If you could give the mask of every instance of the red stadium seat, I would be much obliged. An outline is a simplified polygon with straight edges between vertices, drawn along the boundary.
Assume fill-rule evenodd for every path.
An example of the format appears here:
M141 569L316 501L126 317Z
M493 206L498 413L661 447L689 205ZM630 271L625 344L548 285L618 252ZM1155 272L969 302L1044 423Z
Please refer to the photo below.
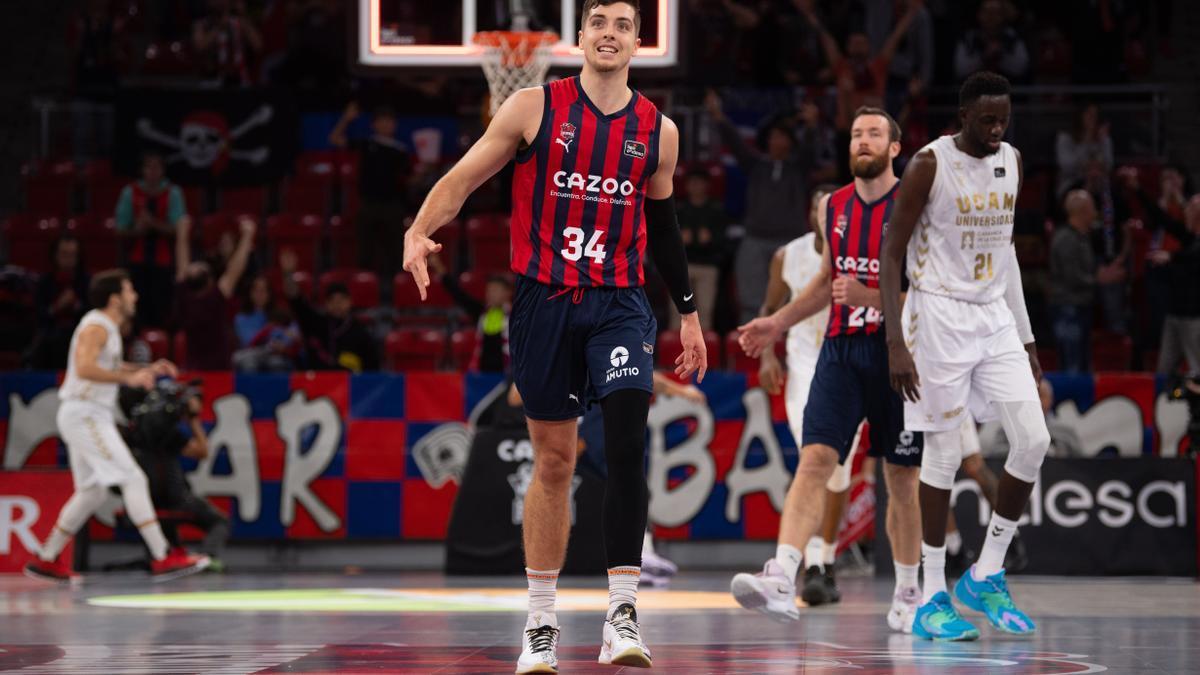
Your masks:
M325 219L315 214L306 214L300 215L285 213L268 217L266 221L266 238L270 259L278 262L280 252L288 248L296 254L299 269L314 271L318 266Z
M723 200L726 193L726 173L724 167L718 162L692 162L687 164L681 163L677 164L673 180L675 192L680 200L686 196L686 177L693 170L702 170L709 176L709 197L718 200Z
M466 223L466 236L470 251L472 269L486 272L509 270L510 248L510 240L507 216L492 214L472 217Z
M8 264L35 270L45 269L49 263L50 247L61 231L61 225L57 218L38 217L25 214L14 214L0 226L8 243Z
M1117 335L1106 331L1092 334L1092 368L1093 372L1110 371L1128 371L1131 364L1133 345L1132 339L1128 336Z
M187 360L187 340L186 335L182 330L174 334L173 340L172 359L175 364L184 364Z
M39 214L65 214L73 212L74 196L77 173L74 163L69 160L61 160L27 164L21 168L25 183L26 198L25 210L30 213Z
M216 251L222 236L226 234L233 235L235 242L239 236L239 230L238 221L241 214L233 212L219 212L207 216L203 216L200 220L200 239L201 251L194 251L193 258L197 258L202 254Z
M475 328L466 328L454 332L451 336L451 349L452 365L454 369L464 371L469 368L478 343L478 336Z
M350 267L357 264L357 253L355 227L355 222L353 218L335 215L329 219L329 236L332 247L332 258L334 267Z
M297 157L293 176L287 180L283 187L281 204L283 212L300 213L318 213L326 216L334 211L334 196L340 182L340 167L343 162L352 161L352 156L345 152L337 150L308 151Z
M220 207L222 211L242 212L250 214L258 221L266 211L268 193L265 187L246 187L244 188L224 188L220 194Z
M388 334L385 343L385 351L388 368L394 371L436 370L445 356L445 334L439 330L417 329L397 329Z
M489 274L468 270L459 275L458 280L458 284L466 293L480 302L484 302Z
M409 272L400 272L393 278L393 304L395 308L402 310L423 310L446 311L454 306L454 301L439 280L431 278L431 283L427 290L428 298L422 303L415 281Z
M313 278L311 273L307 271L299 270L293 273L293 278L297 285L301 296L306 299L311 299L313 296ZM282 272L276 267L272 267L266 273L267 279L274 296L280 298L285 297L283 293L283 285Z
M169 343L169 338L165 331L158 329L147 329L142 331L140 338L147 344L150 349L152 360L164 359L168 357Z
M121 192L129 181L113 174L111 164L108 160L92 160L85 165L81 173L85 189L86 201L86 212L96 217L113 216Z
M97 214L78 216L69 220L66 225L67 230L79 238L82 247L83 259L86 268L90 273L117 267L119 258L119 240L116 232L114 219L111 215L107 216Z
M378 277L374 272L349 268L336 268L323 273L320 277L318 286L321 300L324 300L327 286L336 281L346 285L350 293L352 304L355 309L362 309L373 308L379 306L380 291Z

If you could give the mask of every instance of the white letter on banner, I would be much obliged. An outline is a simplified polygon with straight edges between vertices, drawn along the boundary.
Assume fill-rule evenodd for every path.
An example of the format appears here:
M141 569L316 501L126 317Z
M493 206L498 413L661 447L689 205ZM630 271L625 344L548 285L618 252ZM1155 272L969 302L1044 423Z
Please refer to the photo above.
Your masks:
M32 528L36 523L40 515L40 509L38 503L32 498L25 496L2 496L0 500L0 555L10 555L11 549L11 540L15 535L27 552L36 553L41 549L37 538L32 532Z
M746 410L746 420L733 466L724 479L728 492L725 515L728 522L738 522L740 518L740 503L744 495L760 491L767 492L776 511L783 511L786 496L793 474L788 470L772 424L769 396L762 388L756 387L743 393L743 404ZM751 469L745 467L746 458L753 442L756 438L760 440L767 459L766 463Z
M1187 402L1183 400L1170 400L1165 392L1159 394L1155 402L1154 414L1160 442L1160 457L1178 457L1178 447L1186 432L1190 415Z
M231 496L237 498L239 516L242 521L253 522L259 518L261 489L256 444L250 420L251 408L247 398L240 394L230 394L216 400L212 405L217 422L209 435L209 454L188 477L192 489L199 496ZM231 471L230 475L213 475L212 469L223 447L228 454Z
M18 470L23 467L32 451L45 439L59 435L56 422L56 415L59 404L57 388L51 387L39 393L26 405L21 401L21 397L15 393L9 394L9 424L3 459L3 469L11 471Z
M295 519L295 502L301 502L321 529L327 532L335 530L340 526L340 519L309 488L309 484L323 472L335 455L342 432L341 417L335 405L326 396L309 402L304 392L295 392L289 401L278 408L276 413L279 435L287 443L281 499L281 523L289 527ZM301 433L307 426L317 425L317 435L306 454L302 450Z
M650 459L647 479L650 491L649 520L656 524L669 527L683 525L694 518L710 495L715 481L715 464L708 448L713 437L714 427L712 412L707 406L676 397L659 396L650 410L647 424L650 434ZM665 440L665 429L670 423L683 420L694 417L698 427L681 443L668 451ZM671 468L691 465L696 471L672 490L668 485L668 475Z

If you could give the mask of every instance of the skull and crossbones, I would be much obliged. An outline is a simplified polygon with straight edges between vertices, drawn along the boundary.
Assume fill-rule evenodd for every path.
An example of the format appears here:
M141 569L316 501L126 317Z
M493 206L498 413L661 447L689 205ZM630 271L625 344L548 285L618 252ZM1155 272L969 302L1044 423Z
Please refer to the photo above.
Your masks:
M141 136L177 151L166 158L168 162L183 160L193 169L209 169L215 174L222 173L230 160L246 161L252 164L263 164L271 154L268 147L242 150L233 147L233 143L252 129L270 122L273 116L273 107L263 104L243 122L230 131L225 118L221 113L201 110L189 114L180 125L179 136L175 137L155 128L151 119L142 118L137 121L137 131Z

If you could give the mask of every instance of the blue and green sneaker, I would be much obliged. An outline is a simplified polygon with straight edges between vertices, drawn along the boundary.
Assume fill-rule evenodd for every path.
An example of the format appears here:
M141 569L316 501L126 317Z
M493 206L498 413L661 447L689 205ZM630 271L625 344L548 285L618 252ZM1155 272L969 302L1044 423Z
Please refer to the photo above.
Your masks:
M943 591L935 594L931 600L921 605L917 610L913 621L912 634L918 638L937 641L967 641L979 639L980 635L978 629L960 616L947 593Z
M994 628L1013 634L1026 635L1035 633L1036 625L1026 614L1016 607L1007 587L1004 570L978 581L973 578L972 568L961 577L955 586L955 597L969 609L983 613Z

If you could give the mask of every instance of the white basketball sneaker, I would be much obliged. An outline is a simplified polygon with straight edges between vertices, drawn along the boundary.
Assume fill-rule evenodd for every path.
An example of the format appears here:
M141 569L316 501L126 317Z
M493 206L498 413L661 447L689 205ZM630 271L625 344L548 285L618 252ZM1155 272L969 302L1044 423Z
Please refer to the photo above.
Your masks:
M557 673L557 660L556 649L560 632L555 615L543 613L529 615L524 634L523 648L515 672L519 674L524 673Z
M611 618L604 622L602 645L598 659L598 663L646 668L652 667L651 652L641 639L636 610L632 604L625 603L618 607Z
M922 592L917 586L908 586L897 590L894 595L892 604L887 615L887 622L891 630L908 634L912 633L913 625L916 612L921 604Z
M740 573L734 576L731 582L731 592L739 604L745 608L758 611L777 621L784 622L798 620L799 613L796 603L796 594L794 581L788 578L779 564L772 558L766 562L762 572L756 574Z

